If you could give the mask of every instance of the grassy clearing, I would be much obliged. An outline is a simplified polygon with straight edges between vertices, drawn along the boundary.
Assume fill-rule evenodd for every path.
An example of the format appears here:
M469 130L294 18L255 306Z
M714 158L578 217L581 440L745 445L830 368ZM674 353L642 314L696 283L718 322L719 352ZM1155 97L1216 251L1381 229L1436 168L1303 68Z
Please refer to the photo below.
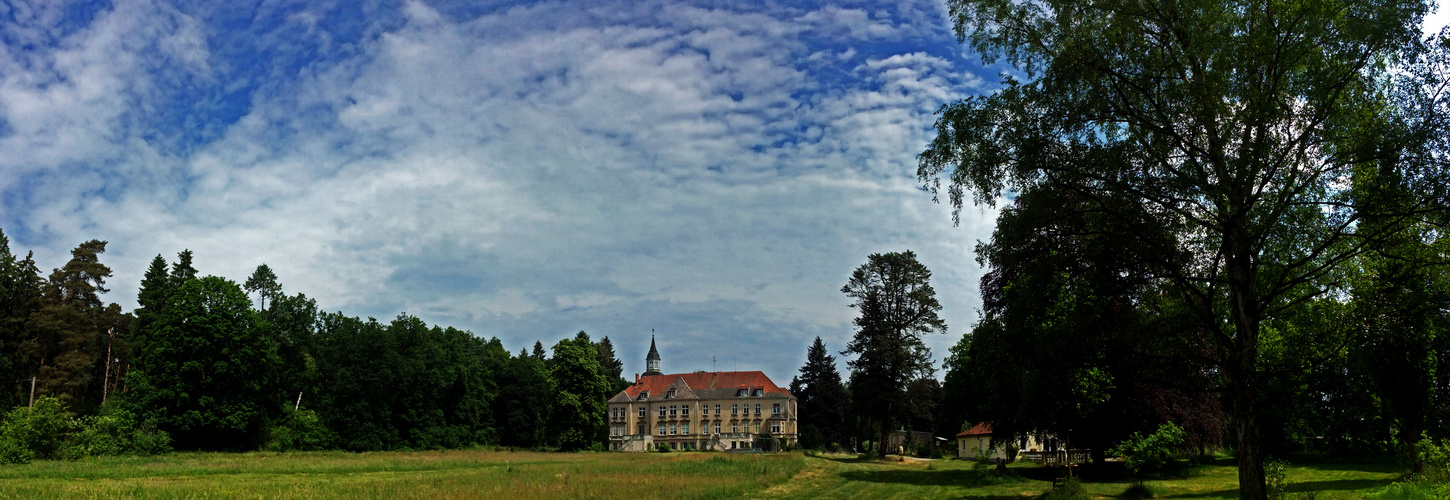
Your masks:
M545 498L943 498L1021 499L1035 497L1050 491L1058 471L1026 463L1013 464L1005 477L990 468L959 460L877 462L843 455L811 457L794 454L743 456L703 453L642 454L469 451L370 453L184 453L157 457L88 459L79 461L39 461L30 464L0 467L0 498L425 498L429 500L508 497L529 500ZM1312 492L1317 499L1362 498L1363 492L1384 488L1403 472L1396 465L1384 464L1310 464L1289 468L1290 492ZM1157 498L1237 498L1237 474L1230 461L1192 468L1183 478L1145 482ZM1134 483L1109 470L1085 470L1084 492L1098 498L1119 498Z
M0 498L239 498L424 498L428 499L517 497L522 498L740 498L791 478L805 465L799 455L747 456L687 453L667 454L575 454L481 451L443 451L435 452L347 453L342 452L214 454L183 453L160 457L91 459L73 462L41 462L0 468Z

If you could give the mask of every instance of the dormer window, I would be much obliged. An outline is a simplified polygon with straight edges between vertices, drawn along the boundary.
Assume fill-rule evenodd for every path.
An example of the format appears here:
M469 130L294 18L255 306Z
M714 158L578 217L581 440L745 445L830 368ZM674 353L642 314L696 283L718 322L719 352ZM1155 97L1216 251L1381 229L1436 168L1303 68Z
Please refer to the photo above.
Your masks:
M739 389L737 392L737 397L745 397L747 394L748 389Z
M641 391L638 398L641 401L648 400L649 392L647 391Z
M753 390L753 396L754 396L758 397L763 395L763 388L757 388Z
M675 397L676 395L676 390L674 389L669 389L666 394L666 399L670 399Z

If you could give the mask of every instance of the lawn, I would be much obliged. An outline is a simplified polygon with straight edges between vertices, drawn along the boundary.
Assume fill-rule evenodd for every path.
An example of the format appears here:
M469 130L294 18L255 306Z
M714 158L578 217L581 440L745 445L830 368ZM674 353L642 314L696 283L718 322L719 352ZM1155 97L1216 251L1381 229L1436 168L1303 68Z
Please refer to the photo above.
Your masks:
M369 453L178 453L160 457L104 458L75 461L42 461L24 465L0 466L0 498L424 498L432 500L455 498L733 498L1028 498L1047 492L1059 471L1025 463L1013 464L1004 477L989 468L958 460L880 462L841 455L810 457L794 454L739 456L712 453L634 454L608 453L548 453L462 450L458 451ZM1382 487L1398 477L1401 470L1390 464L1312 464L1290 468L1291 491L1314 492L1317 499L1360 498L1359 491ZM1236 471L1229 461L1196 467L1179 479L1146 482L1160 498L1236 498ZM1087 492L1107 499L1118 496L1132 483L1110 470L1088 470Z

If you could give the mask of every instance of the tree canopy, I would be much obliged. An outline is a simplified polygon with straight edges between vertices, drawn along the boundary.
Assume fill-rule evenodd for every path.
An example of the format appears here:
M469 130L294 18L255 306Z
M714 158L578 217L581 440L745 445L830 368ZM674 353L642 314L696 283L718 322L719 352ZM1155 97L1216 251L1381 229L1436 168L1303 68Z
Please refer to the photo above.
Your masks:
M977 203L992 203L1005 192L1023 193L1046 186L1091 202L1091 209L1130 225L1125 235L1158 264L1155 278L1171 289L1213 345L1210 354L1229 394L1237 440L1241 493L1246 498L1265 498L1257 403L1263 381L1258 352L1266 322L1343 284L1337 271L1376 241L1441 212L1447 205L1445 95L1428 93L1426 82L1443 81L1443 67L1422 63L1429 53L1417 38L1426 2L1215 2L1027 2L1008 0L949 0L948 5L958 36L988 63L1002 58L1016 70L996 93L949 103L940 110L936 138L920 156L918 177L935 192L945 179L950 202L960 211L968 192ZM1401 185L1399 203L1380 203L1369 193L1384 184Z

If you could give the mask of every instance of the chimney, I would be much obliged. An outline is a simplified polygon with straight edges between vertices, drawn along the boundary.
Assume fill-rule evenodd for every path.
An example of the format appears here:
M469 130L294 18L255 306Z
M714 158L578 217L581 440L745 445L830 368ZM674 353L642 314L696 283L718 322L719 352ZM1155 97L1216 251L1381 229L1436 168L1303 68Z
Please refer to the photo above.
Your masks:
M635 375L635 384L638 384L639 382L639 375L637 372Z

